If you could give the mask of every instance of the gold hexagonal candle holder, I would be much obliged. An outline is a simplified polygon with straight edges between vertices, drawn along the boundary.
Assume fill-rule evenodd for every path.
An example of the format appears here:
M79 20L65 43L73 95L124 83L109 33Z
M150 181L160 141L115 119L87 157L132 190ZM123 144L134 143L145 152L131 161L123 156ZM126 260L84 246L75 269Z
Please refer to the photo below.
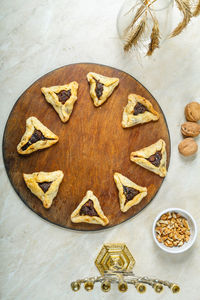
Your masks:
M144 293L146 290L146 285L150 285L158 294L162 291L164 286L170 288L173 293L177 293L180 291L180 287L176 284L171 282L146 277L136 276L132 271L135 261L131 253L127 247L124 243L110 243L105 245L104 244L95 261L95 264L99 271L102 276L90 277L83 279L77 280L71 283L71 287L73 291L78 291L83 283L84 284L85 290L89 291L93 290L94 285L96 282L100 282L102 291L106 292L110 291L112 283L117 283L120 292L126 292L128 288L128 284L134 285L136 289L139 293Z
M102 276L106 271L113 270L113 271L117 268L122 271L126 271L128 272L132 270L135 263L135 260L126 245L121 243L112 243L108 244L105 244L102 248L97 257L95 261L95 264L99 271Z

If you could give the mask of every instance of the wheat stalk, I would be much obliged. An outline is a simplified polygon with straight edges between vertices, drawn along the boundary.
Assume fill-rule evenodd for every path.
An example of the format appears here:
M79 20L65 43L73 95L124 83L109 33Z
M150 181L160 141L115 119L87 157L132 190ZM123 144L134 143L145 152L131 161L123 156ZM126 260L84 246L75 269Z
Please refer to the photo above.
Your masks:
M151 13L150 14L153 20L153 25L150 38L150 42L148 48L147 55L150 56L156 48L159 48L160 39L160 35L159 24L157 18L153 16L149 8L156 0L152 0L152 3L148 0L144 0L143 4L138 8L132 21L126 29L125 28L124 35L125 42L124 47L124 51L129 51L132 46L137 46L138 42L145 30L146 23L147 19L147 13ZM200 13L200 0L198 0L198 4L196 6L194 13L191 12L191 5L190 0L175 0L176 3L179 10L183 15L183 19L182 20L173 31L169 37L174 37L181 33L188 24L193 16L198 16ZM145 16L143 16L142 21L140 18L145 12Z
M149 3L149 0L144 0L143 3L138 9L135 14L134 18L127 28L124 31L125 36L127 32L133 27L136 22L144 12L146 12L147 9L156 1L158 0L153 0L153 1ZM128 13L133 9L134 8L131 8Z
M147 55L148 56L152 55L153 51L157 48L159 48L160 34L159 28L159 24L157 18L154 16L153 18L152 16L154 24L152 29L151 36L151 41L150 41L148 50Z
M194 17L198 16L199 14L200 16L200 0L199 1L197 5L193 14Z
M178 8L182 13L183 15L183 19L173 31L170 36L170 37L174 37L181 33L183 29L187 26L192 16L192 14L190 8L190 1L188 0L175 0L177 4Z
M146 10L146 7L142 4L138 9L134 17L134 18L127 28L125 29L124 34L125 34L129 31L130 31L132 27L133 27L135 23L142 14L143 14L144 10Z
M124 46L124 51L129 51L134 44L135 47L137 43L145 29L146 21L146 13L145 15L138 25L134 28L133 27L127 35L127 40Z

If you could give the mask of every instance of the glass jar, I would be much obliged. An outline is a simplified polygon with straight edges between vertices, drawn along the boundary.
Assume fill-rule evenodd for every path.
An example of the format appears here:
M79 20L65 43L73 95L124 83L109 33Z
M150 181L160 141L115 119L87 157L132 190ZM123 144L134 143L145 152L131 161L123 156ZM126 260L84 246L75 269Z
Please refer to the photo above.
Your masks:
M144 32L141 36L136 45L131 48L131 50L135 50L143 55L147 54L151 38L151 35L154 22L153 19L156 18L158 22L159 26L159 30L160 40L159 45L160 47L172 31L172 12L174 0L125 0L125 1L120 10L117 19L117 28L118 34L124 45L127 43L128 33L131 27L130 25L141 6L142 7L145 8L146 5L149 8L146 10L145 21L145 28ZM133 26L137 26L140 21L142 17L144 17L145 11L137 20Z

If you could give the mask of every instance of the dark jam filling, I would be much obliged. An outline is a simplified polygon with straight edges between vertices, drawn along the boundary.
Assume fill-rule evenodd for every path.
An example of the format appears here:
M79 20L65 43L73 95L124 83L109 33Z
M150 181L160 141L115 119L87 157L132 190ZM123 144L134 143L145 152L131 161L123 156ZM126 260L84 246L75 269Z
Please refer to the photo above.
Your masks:
M95 79L96 83L96 85L95 92L98 99L102 96L103 92L103 89L104 85Z
M35 143L40 140L53 140L50 138L46 138L42 133L40 130L35 129L31 137L27 143L23 146L22 147L21 149L24 151L31 145Z
M139 191L133 188L129 187L127 187L123 185L123 191L126 198L125 204L126 203L131 200L138 194L139 194Z
M55 94L58 96L59 103L60 101L62 104L66 104L65 103L71 96L71 90L69 89L70 90L65 91L67 90L63 90L58 93Z
M144 113L146 111L148 111L146 107L142 104L139 102L137 102L136 106L135 104L133 115L136 115Z
M98 216L98 215L95 209L94 208L93 202L90 198L81 208L80 213L80 215L96 216Z
M162 155L160 151L157 151L155 154L150 156L147 160L153 164L154 166L158 167L160 164L161 158L162 160Z
M47 192L52 182L41 182L43 183L38 183L38 184L45 194Z

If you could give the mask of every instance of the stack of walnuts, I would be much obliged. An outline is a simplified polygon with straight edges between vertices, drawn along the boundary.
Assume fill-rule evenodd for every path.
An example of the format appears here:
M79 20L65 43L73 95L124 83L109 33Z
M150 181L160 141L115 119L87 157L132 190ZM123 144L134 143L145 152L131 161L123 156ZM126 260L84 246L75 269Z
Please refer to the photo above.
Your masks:
M192 102L188 104L187 104L185 108L185 116L187 121L189 121L181 125L181 131L184 137L186 137L178 146L179 151L182 155L187 156L188 156L192 155L196 153L198 149L198 145L194 139L194 137L197 137L200 133L200 124L196 123L200 120L200 104L197 102Z

